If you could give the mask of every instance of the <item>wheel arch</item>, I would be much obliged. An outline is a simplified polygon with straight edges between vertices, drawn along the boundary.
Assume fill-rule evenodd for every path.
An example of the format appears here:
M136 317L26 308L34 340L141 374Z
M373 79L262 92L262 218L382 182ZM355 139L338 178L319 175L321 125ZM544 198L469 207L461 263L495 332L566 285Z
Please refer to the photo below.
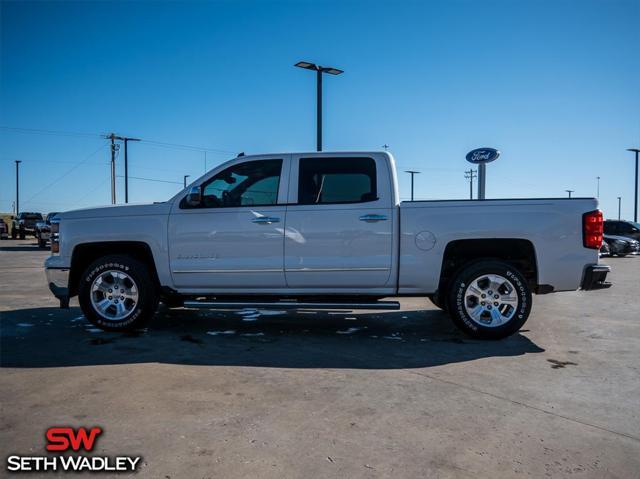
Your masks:
M160 285L155 262L151 248L147 243L140 241L109 241L107 242L95 242L78 244L74 248L72 253L69 282L69 296L72 297L78 295L78 287L81 275L92 262L104 256L114 254L122 254L131 256L146 265L156 286Z
M473 239L453 240L446 245L443 256L438 288L438 294L447 291L452 280L462 268L476 262L487 260L499 260L513 265L522 273L533 291L538 290L538 270L535 246L530 240L517 238L495 238L493 239Z

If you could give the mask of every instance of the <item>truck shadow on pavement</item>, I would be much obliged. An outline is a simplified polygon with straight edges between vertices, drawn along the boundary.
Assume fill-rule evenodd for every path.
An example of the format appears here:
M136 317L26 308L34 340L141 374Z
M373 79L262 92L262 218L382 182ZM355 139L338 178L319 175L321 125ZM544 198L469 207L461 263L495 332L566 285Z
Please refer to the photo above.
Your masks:
M94 328L76 307L66 311L51 307L0 312L0 363L2 367L35 368L146 363L151 362L188 365L298 368L398 369L419 368L470 361L484 357L515 356L545 351L525 336L517 334L500 341L482 341L469 339L457 330L443 312L436 310L363 313L302 312L292 313L248 310L240 311L198 311L161 309L146 331L131 333L107 333Z

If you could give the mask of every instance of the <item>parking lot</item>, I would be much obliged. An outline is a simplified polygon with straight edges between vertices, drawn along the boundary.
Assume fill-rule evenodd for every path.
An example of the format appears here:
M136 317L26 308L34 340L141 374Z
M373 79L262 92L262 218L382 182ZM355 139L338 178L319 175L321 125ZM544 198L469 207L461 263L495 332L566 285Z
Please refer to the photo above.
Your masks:
M7 453L43 455L45 429L54 425L101 426L105 431L94 451L103 455L132 454L143 456L140 477L238 477L640 477L640 257L611 258L613 289L568 293L534 297L534 312L521 333L499 342L468 340L451 325L447 317L424 299L403 299L400 312L283 312L162 310L144 334L103 333L87 323L74 300L70 310L59 310L45 283L42 264L47 254L31 241L0 241L0 313L1 317L0 442Z

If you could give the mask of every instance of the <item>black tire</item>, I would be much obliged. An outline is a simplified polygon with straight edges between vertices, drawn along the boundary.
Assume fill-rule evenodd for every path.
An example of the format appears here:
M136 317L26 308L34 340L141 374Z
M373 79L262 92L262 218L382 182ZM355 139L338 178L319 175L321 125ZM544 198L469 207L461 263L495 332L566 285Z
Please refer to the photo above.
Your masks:
M47 241L40 238L38 238L38 246L41 248L46 248Z
M16 238L17 240L17 232L16 228L12 228L11 237L11 238L15 240Z
M106 331L131 331L144 327L153 316L157 310L159 299L157 288L146 265L127 255L107 255L93 262L81 276L78 291L78 297L81 308L85 316L92 324ZM131 277L137 286L138 300L127 315L122 319L115 321L105 317L94 308L91 298L91 290L93 282L100 275L111 270L122 272Z
M461 270L452 282L448 297L449 303L449 313L455 325L467 334L475 338L484 339L502 339L515 333L524 325L530 313L532 302L531 290L524 276L513 266L503 262L492 260L487 260L473 263ZM501 291L491 293L497 294L502 298L503 292L507 292L509 283L513 289L512 294L516 299L515 303L502 303L500 298L495 300L494 304L500 304L497 308L491 304L492 300L487 303L487 298L473 295L466 298L467 289L474 281L479 280L478 285L487 283L488 279L482 276L497 275L506 281L500 286ZM510 319L498 326L489 326L492 321L488 319L495 310L508 315ZM487 305L478 321L474 320L466 309L474 304L480 307L479 300ZM485 289L477 288L481 293L487 296L491 286Z
M427 296L434 306L444 311L447 311L447 306L446 302L442 302L441 297L439 294L432 294Z
M26 239L26 234L25 230L21 228L19 231L19 236L21 240L22 240Z

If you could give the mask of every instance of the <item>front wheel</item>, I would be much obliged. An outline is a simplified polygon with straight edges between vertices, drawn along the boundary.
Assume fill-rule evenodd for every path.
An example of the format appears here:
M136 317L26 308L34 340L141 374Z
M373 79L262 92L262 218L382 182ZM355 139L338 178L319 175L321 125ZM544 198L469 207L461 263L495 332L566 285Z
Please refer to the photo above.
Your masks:
M81 308L85 316L92 324L106 331L129 331L141 328L149 321L156 311L159 300L156 287L146 265L127 255L108 255L97 260L89 266L80 279L78 297Z
M449 292L449 312L454 323L470 336L482 339L501 339L517 332L525 323L530 313L532 301L532 295L528 283L522 274L511 265L498 261L482 261L465 267L455 278Z

